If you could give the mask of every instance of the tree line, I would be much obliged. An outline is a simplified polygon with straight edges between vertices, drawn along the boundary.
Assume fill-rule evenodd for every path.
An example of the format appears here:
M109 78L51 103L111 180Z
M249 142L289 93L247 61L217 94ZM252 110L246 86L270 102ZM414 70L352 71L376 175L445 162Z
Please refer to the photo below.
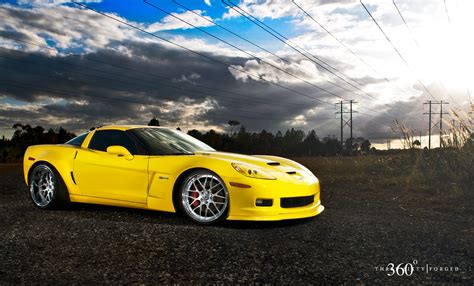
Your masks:
M231 132L227 133L220 133L213 130L202 132L194 129L187 132L190 135L204 142L217 150L221 151L234 152L248 154L270 154L284 156L321 156L352 155L368 153L374 151L369 141L362 138L357 138L346 141L342 149L340 141L333 137L324 137L321 140L313 129L307 133L303 131L292 128L283 132L279 131L274 134L263 130L259 132L248 132L244 126L240 126L239 130L234 132L233 128ZM40 144L62 144L75 137L74 133L68 131L61 127L57 130L51 129L46 130L41 126L34 127L28 124L18 123L12 126L14 132L11 140L4 137L0 140L0 162L9 162L21 160L28 146ZM159 126L159 121L154 117L148 125L155 126ZM230 121L231 128L238 125L236 121Z
M250 154L271 154L285 156L325 156L366 154L375 150L375 148L371 148L371 142L361 137L346 141L342 149L339 140L334 137L325 137L320 139L314 129L306 133L304 131L291 128L284 132L279 131L274 134L265 130L258 132L247 132L245 126L241 126L239 131L234 133L219 133L213 130L208 131L203 133L197 130L190 130L188 134L204 142L217 150Z
M61 127L57 131L51 128L47 131L41 126L32 127L31 125L27 124L16 123L11 127L15 130L11 139L6 139L4 136L0 141L0 162L6 162L17 161L21 159L28 146L40 144L59 144L64 143L76 136L75 134L68 131Z

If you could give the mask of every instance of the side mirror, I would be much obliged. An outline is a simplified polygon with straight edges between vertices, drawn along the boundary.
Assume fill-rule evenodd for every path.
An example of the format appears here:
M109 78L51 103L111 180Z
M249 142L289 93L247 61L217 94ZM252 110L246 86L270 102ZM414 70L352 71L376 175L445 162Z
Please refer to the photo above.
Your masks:
M130 160L134 158L134 157L125 147L121 146L113 145L115 146L109 146L106 151L108 153L116 155L120 157L125 157L125 159Z

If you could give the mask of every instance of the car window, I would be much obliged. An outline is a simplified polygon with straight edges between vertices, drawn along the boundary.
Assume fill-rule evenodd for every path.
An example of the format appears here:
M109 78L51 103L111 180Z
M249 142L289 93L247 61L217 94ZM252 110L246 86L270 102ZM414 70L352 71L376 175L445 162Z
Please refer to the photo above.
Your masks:
M214 149L202 142L182 132L174 130L162 128L138 128L130 130L140 141L147 148L150 155L170 155L191 154L196 151L215 151Z
M66 142L65 144L76 146L80 147L89 133L90 132L86 132Z
M108 147L116 145L125 147L131 154L136 155L137 153L137 148L135 144L128 136L124 131L114 130L97 130L94 134L89 144L88 148L93 150L106 151Z

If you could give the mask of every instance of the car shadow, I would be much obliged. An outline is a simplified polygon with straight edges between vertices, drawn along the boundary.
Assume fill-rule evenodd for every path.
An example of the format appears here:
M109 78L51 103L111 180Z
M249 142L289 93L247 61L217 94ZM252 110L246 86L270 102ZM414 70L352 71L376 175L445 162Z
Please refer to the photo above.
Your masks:
M318 217L310 217L312 218L293 219L277 221L225 221L215 226L218 227L227 228L240 229L271 229L285 227L285 228L313 223Z
M183 215L178 213L172 213L149 210L91 204L80 204L76 203L71 205L67 211L72 213L76 216L84 218L90 218L109 221L131 222L153 224L179 225L227 229L267 229L296 226L313 223L318 217L277 221L223 221L211 226L202 226L195 223Z

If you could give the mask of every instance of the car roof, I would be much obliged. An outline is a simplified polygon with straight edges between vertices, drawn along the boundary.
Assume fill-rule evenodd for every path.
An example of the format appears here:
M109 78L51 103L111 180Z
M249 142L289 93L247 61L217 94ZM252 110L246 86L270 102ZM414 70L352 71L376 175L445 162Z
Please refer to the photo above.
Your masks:
M96 129L97 130L121 130L123 131L132 129L143 128L156 128L169 129L165 127L154 126L142 125L106 125L108 126L103 126Z

